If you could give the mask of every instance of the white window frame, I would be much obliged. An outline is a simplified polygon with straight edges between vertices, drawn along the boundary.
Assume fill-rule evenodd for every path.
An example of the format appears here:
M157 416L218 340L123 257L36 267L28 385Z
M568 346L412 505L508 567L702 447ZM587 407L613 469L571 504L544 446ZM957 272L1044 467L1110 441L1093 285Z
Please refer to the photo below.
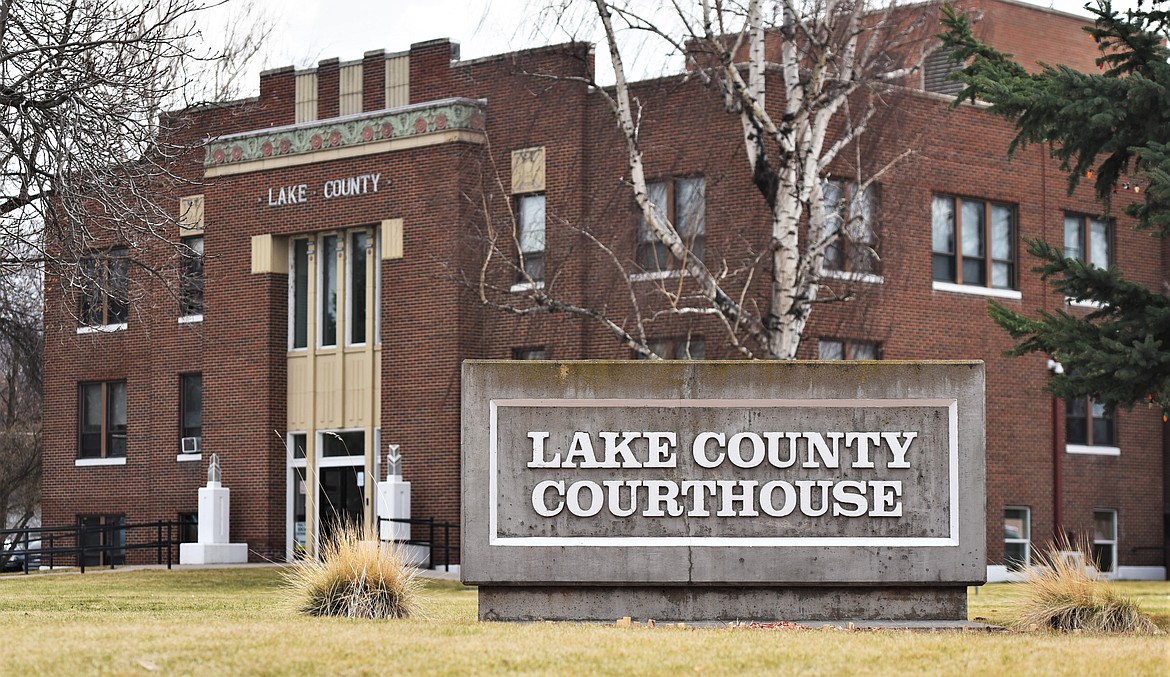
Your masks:
M1014 510L1023 511L1023 519L1025 527L1025 532L1022 537L1010 538L1005 535L1004 540L1005 547L1007 543L1017 544L1024 544L1024 553L1023 568L1029 567L1031 560L1031 544L1030 540L1031 532L1031 513L1029 507L1021 506L1004 506L1004 519L1006 527L1007 513L1010 510ZM1007 561L1006 546L1003 565L1007 568L1009 572L1014 572L1010 565Z
M306 345L301 347L294 347L296 315L296 257L295 250L297 241L306 241L307 252L306 263L307 268L309 259L314 253L316 249L313 236L291 237L288 245L289 273L288 277L287 340L287 348L289 352L307 352L310 343L306 335ZM309 308L306 300L306 312L316 312ZM305 293L308 294L308 285Z
M1093 546L1095 551L1097 546L1105 545L1109 547L1111 551L1111 559L1113 568L1109 570L1102 570L1101 573L1108 574L1116 574L1119 568L1118 555L1118 534L1119 530L1118 517L1118 511L1113 508L1094 508L1093 513ZM1096 528L1097 515L1107 513L1111 515L1112 530L1111 539L1097 539ZM1094 556L1094 566L1097 560Z

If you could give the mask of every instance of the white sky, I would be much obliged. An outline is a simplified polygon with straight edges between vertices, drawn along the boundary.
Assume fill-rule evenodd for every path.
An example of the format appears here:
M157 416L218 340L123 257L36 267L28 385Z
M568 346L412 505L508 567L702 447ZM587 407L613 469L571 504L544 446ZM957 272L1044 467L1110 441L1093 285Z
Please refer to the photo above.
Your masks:
M379 49L395 52L408 50L411 43L446 37L460 44L461 59L470 59L570 40L567 31L552 27L538 16L541 8L564 0L229 0L228 6L246 2L266 11L276 22L272 39L255 70L290 65L307 68L322 59L337 57L343 61L361 58L364 51ZM1083 9L1084 0L1020 0L1029 3L1087 16ZM258 90L256 74L243 87L245 94ZM209 43L216 40L213 20L208 22L207 36ZM599 71L607 60L599 53ZM633 67L632 75L641 76L638 71Z

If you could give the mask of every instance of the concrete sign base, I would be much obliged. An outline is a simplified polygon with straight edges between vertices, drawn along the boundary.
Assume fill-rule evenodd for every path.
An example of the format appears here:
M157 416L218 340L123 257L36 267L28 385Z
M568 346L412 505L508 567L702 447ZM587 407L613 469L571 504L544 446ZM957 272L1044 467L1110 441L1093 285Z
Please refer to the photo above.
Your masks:
M966 621L966 586L985 580L985 511L984 376L981 362L468 362L463 365L462 510L462 580L480 587L480 618L504 620L612 620L626 616L676 621L791 620Z
M478 589L480 620L613 622L628 615L637 620L678 621L757 622L828 620L870 621L874 620L931 621L967 619L967 587L753 587L741 586L704 587L565 587L561 586L507 587L482 586Z

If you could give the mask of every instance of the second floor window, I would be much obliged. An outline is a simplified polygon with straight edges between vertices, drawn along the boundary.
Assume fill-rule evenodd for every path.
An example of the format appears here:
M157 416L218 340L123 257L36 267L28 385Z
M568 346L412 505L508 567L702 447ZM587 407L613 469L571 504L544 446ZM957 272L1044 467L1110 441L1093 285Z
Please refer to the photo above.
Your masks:
M662 359L667 360L705 360L705 340L701 337L690 336L677 338L651 340L647 342L647 347ZM640 353L634 353L634 359L647 359Z
M1089 398L1079 398L1066 401L1066 444L1092 446L1116 446L1116 439L1113 413L1107 412L1105 405L1095 402Z
M115 325L126 323L128 318L128 298L129 264L127 248L119 247L104 253L84 258L81 262L81 270L83 289L80 311L81 322L89 326Z
M127 406L126 385L124 381L81 383L79 389L79 458L110 458L126 456L127 434Z
M185 374L180 377L181 384L181 412L180 417L181 437L202 437L202 374Z
M1014 289L1015 256L1014 252L1015 212L1013 205L948 196L935 195L932 206L932 276L935 281L1003 289Z
M826 238L830 242L825 252L824 267L829 270L862 274L878 274L880 270L875 231L876 219L876 187L872 184L858 196L856 184L834 180L824 181L822 188L826 219Z
M688 177L647 183L648 197L654 211L668 219L682 239L690 255L703 259L705 251L705 179L701 177ZM638 241L635 259L637 264L647 272L662 271L681 268L680 263L676 261L666 245L656 238L644 218L639 218Z
M380 240L377 233L365 228L290 239L289 244L289 313L288 332L290 349L308 349L314 323L316 348L337 348L339 340L348 345L365 345L368 334L372 334L375 344L380 340Z
M182 237L181 266L180 271L181 277L180 292L181 316L203 315L204 269L204 236Z
M818 344L818 359L823 360L874 360L878 359L879 352L877 343L869 342L849 341L834 339L819 339Z
M1109 222L1083 215L1066 215L1064 221L1064 256L1090 264L1103 269L1108 268L1110 261L1110 242L1111 228Z
M545 198L543 194L521 196L518 200L518 237L520 262L518 266L517 281L522 283L530 280L537 282L544 280L545 246L545 227L546 223Z

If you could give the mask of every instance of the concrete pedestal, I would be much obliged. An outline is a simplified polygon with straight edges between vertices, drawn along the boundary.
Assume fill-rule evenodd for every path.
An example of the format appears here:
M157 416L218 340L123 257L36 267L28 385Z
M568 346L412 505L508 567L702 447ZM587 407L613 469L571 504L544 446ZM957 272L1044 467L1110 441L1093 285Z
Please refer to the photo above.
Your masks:
M180 564L187 565L245 563L248 559L248 548L246 543L227 543L219 544L207 543L182 543L180 547Z
M405 541L410 539L411 531L411 524L404 522L380 521L392 519L409 519L411 515L410 500L410 483L403 481L401 475L391 475L386 480L377 483L377 515L379 519L379 536L382 541Z
M198 543L185 543L180 545L180 564L210 564L243 563L248 561L248 549L246 543L229 543L230 503L230 490L216 481L209 481L208 485L198 490L199 515L198 520Z

